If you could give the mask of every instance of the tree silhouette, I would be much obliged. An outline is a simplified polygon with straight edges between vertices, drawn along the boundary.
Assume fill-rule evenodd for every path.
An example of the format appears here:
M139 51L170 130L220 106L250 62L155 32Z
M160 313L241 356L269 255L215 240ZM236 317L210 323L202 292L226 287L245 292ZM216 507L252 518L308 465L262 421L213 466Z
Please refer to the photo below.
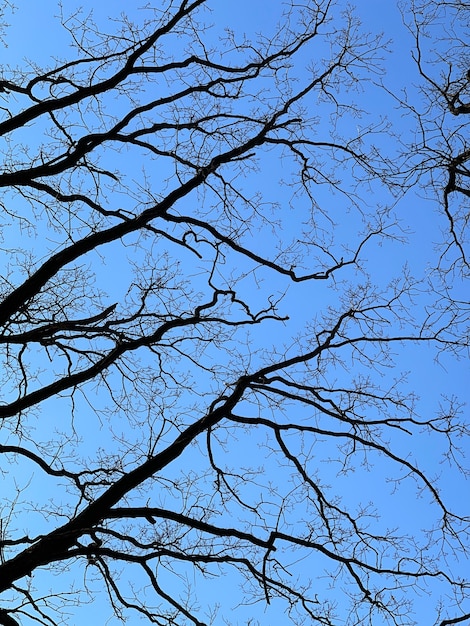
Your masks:
M343 12L327 1L273 5L279 25L246 23L246 30L223 28L223 9L205 0L169 0L108 22L82 11L60 16L61 28L72 44L46 66L38 47L38 60L3 66L0 78L2 157L2 232L4 253L0 301L2 380L0 467L5 485L1 512L0 625L81 623L92 605L105 623L204 624L255 623L257 603L286 623L412 624L412 601L427 592L435 599L435 622L442 626L469 620L468 585L459 568L467 559L469 518L458 503L449 503L435 470L442 454L459 481L466 478L462 449L468 433L458 397L422 411L414 376L403 376L409 355L431 367L436 353L454 364L469 344L461 318L449 305L438 277L415 277L402 263L410 248L392 203L407 186L407 168L384 145L390 126L360 105L383 91L378 83L383 45L380 36L367 35L351 12ZM449 167L444 199L459 188L466 147ZM459 92L434 82L454 114L467 104ZM453 240L465 259L464 244L445 204ZM229 599L220 594L229 585Z
M445 270L450 266L467 276L469 267L468 200L470 193L468 182L469 174L468 163L470 154L466 137L466 117L470 112L470 101L468 29L468 20L470 13L470 5L465 2L446 1L442 2L421 3L414 1L409 19L409 27L415 41L414 56L420 75L423 80L422 91L425 100L419 108L407 103L416 117L420 131L420 139L411 151L420 158L418 170L425 181L442 200L441 204L447 219L449 236L444 242L441 258L441 267ZM448 43L444 55L436 50L435 44L444 34Z

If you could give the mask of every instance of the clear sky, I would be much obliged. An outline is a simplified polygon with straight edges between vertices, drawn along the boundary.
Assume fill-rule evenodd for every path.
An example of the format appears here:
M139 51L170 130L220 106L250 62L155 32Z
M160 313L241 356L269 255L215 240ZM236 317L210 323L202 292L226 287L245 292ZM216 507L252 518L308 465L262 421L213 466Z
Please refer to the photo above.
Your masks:
M330 281L293 283L265 269L254 274L248 261L228 255L219 281L246 270L239 292L254 305L285 293L279 311L290 318L283 324L268 321L262 329L240 338L253 350L252 367L272 353L293 355L301 344L306 349L317 333L315 321L340 303L350 285L359 292L368 275L370 283L386 289L391 280L403 281L408 272L417 279L414 302L408 301L412 316L423 316L436 298L427 289L426 279L441 254L443 234L448 225L430 189L391 190L375 179L357 188L357 210L341 192L326 184L318 186L314 201L328 213L321 228L331 228L331 249L338 258L358 244L358 229L367 228L385 207L390 207L390 238L372 238L361 252L362 273L347 267ZM360 0L353 7L365 30L383 36L389 50L381 55L382 70L371 68L371 83L340 95L345 101L365 110L361 116L345 111L338 119L330 106L313 94L304 103L306 117L318 117L318 136L321 141L333 141L338 133L352 141L371 124L377 131L364 137L364 149L374 146L379 156L397 165L403 157L403 146L413 142L416 120L401 109L396 97L422 98L418 89L420 79L412 58L413 40L405 27L397 2ZM376 453L370 465L359 457L354 472L342 472L335 440L317 444L308 469L328 484L328 493L353 510L369 506L379 511L377 518L371 517L371 528L386 535L390 528L399 527L405 537L419 535L435 511L427 493L418 499L403 470ZM406 393L416 394L415 413L423 419L436 415L454 397L461 404L463 421L467 414L469 367L465 355L440 354L436 346L393 345L390 364L379 362L370 371L348 354L343 365L329 368L324 383L348 386L356 376L390 389L399 384ZM268 255L282 227L283 238L298 241L307 233L312 200L297 193L289 178L289 161L273 151L262 154L258 170L244 175L242 186L247 195L259 194L278 222L271 230L265 225L247 239ZM65 58L74 53L54 16L59 13L54 0L23 0L7 18L6 43L2 53L3 74L32 62L42 66L50 57ZM110 424L101 421L93 409L106 409L108 398L103 388L88 387L88 397L76 395L74 430L80 453L93 459L128 447L124 461L130 465L146 444L144 431L127 420L126 410L114 414ZM19 495L25 504L10 525L15 533L38 534L61 522L60 509L56 517L42 514L41 506L69 506L72 499L65 489L56 491L56 478L43 479L26 460L4 467L4 518L12 500ZM412 437L397 432L392 443L396 452L434 476L447 502L460 514L469 516L469 485L460 469L440 459L445 446L436 435L414 433ZM239 606L233 591L239 580L224 573L223 577L197 581L195 602L203 615L217 603L233 608L232 624L290 625L283 602ZM277 0L208 1L217 34L225 26L248 38L267 33L277 22L281 3ZM87 256L88 270L97 277L93 288L109 292L103 301L108 305L123 297L129 287L132 266L145 265L142 251L135 251L130 238L123 253L121 245L111 245L100 255ZM226 450L222 444L215 454L229 466L263 464L262 477L269 476L275 492L288 498L295 487L264 447L265 433L256 430L238 438L228 431ZM36 224L36 239L28 229L4 222L2 250L30 248L36 259L64 245L63 233L47 225ZM338 623L348 625L343 590L330 588L330 581L320 576L324 564L318 555L301 550L289 556L291 576L307 581L337 602L342 616ZM61 398L46 402L29 420L31 442L47 441L70 426L70 399ZM137 23L146 12L134 1L97 2L82 0L83 16L92 11L99 28L115 29L112 19L124 11ZM160 488L187 473L200 477L208 466L200 442L166 472ZM119 624L105 603L94 602L71 611L64 624ZM416 624L435 624L434 601L441 592L436 586L414 596ZM185 392L180 398L173 388L165 402L187 423L204 408ZM179 266L196 289L208 267L202 260L199 266L185 250L178 258L174 250L169 267ZM223 383L188 367L188 387L203 394ZM160 573L162 586L181 593L185 586L186 567ZM349 161L333 166L345 189L356 194L354 176L366 176L358 168L352 175ZM125 165L128 181L143 182L143 163L111 155L102 157ZM224 369L228 362L214 341L200 356L204 365L220 362L220 376L231 374ZM32 153L43 139L40 128L30 127L15 138ZM321 60L300 54L291 72L299 82L306 79L306 68ZM59 569L39 583L45 592L75 575ZM460 562L449 553L449 564L456 573L468 578L468 556L463 549ZM308 525L307 511L300 497L289 520ZM456 271L453 286L457 297L468 300L468 285ZM170 490L159 495L161 505L178 507L181 495ZM135 372L145 386L151 359L142 355ZM147 175L152 185L166 184L165 173L152 165ZM90 567L76 576L91 589L99 586ZM257 484L240 486L247 499L257 498ZM122 579L138 584L132 569L123 568ZM5 444L15 442L15 428L3 431ZM128 200L108 194L109 203L116 208ZM302 457L305 442L291 441L292 448ZM255 408L247 402L239 408L254 416ZM218 46L216 35L207 33L208 45ZM153 248L148 258L166 264ZM65 2L64 13L73 12L74 2ZM315 50L315 54L329 54L328 45ZM308 420L308 409L298 409L301 418ZM9 264L14 256L4 256L3 267ZM399 333L399 321L394 319L392 330ZM449 616L457 611L448 599ZM462 447L469 452L468 439L463 438ZM229 525L230 519L221 515L220 523ZM132 614L129 624L142 623ZM109 443L113 434L120 445ZM175 50L182 44L175 38Z

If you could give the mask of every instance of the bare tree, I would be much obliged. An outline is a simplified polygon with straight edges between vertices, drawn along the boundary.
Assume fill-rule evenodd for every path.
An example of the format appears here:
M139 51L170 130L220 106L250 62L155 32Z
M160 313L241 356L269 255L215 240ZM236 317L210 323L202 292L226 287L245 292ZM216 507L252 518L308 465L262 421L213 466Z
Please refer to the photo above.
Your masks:
M454 571L454 555L467 559L469 517L449 505L433 473L410 447L424 440L443 451L453 468L465 472L456 440L469 435L455 398L430 415L420 415L413 387L393 369L394 353L403 347L431 360L436 348L456 355L467 346L452 317L429 314L429 300L420 301L420 284L398 266L393 281L372 273L368 258L389 245L401 247L403 238L391 209L373 200L395 167L391 155L375 145L388 129L354 103L361 93L370 94L380 69L381 39L363 32L354 17L321 0L288 6L271 32L255 35L221 30L216 6L203 0L171 0L112 22L113 31L79 11L60 20L74 46L46 67L38 61L2 67L2 227L5 250L0 309L3 377L1 466L6 488L1 513L0 624L65 624L107 601L106 623L128 619L163 624L254 623L244 608L260 602L278 609L284 623L413 624L412 599L427 590L436 598L435 623L454 624L468 619L468 582ZM416 490L426 502L426 521L385 511L375 510L373 494L383 493L391 479L399 498ZM229 583L231 598L223 602L219 591Z
M413 158L418 157L417 171L421 174L425 186L429 184L439 199L448 223L447 236L442 247L441 266L445 271L451 266L468 277L469 259L469 203L470 191L468 180L470 175L468 165L470 157L467 135L468 126L467 117L470 113L470 56L468 47L470 6L467 2L445 1L425 3L414 0L405 15L416 44L413 54L421 80L421 103L407 102L417 119L419 131L416 142L411 151Z

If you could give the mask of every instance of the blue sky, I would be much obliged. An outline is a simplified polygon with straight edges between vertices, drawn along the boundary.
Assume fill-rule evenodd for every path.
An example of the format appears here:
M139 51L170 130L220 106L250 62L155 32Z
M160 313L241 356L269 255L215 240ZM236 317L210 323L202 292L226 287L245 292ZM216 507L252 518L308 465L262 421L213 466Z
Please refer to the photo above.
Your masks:
M240 293L255 306L285 294L278 310L290 318L283 323L269 322L237 337L242 362L248 345L254 355L243 364L252 368L275 353L290 356L313 341L330 307L337 307L351 284L360 294L368 274L371 283L386 290L390 280L404 281L407 270L419 281L411 317L423 315L434 299L423 281L437 261L446 222L430 189L414 188L403 194L390 192L381 182L374 179L357 190L358 211L341 192L323 184L315 188L315 203L328 214L318 222L338 258L358 241L358 230L369 227L385 207L390 207L390 238L372 238L361 252L362 273L351 267L336 274L334 280L293 283L265 268L253 272L252 262L229 254L216 277L221 285L246 271L239 283ZM198 354L202 365L220 367L217 377L178 360L173 370L195 394L178 394L178 384L166 386L164 398L158 381L151 379L152 357L139 354L131 375L137 378L135 395L124 386L121 390L134 413L131 420L125 406L108 414L109 398L102 386L89 386L74 397L74 420L69 398L48 400L28 419L29 445L50 441L63 431L70 440L65 449L70 456L74 451L93 460L99 456L124 454L121 460L129 469L148 444L152 431L145 419L147 408L137 392L154 383L155 401L149 412L154 431L159 430L159 409L175 413L184 425L205 411L210 395L231 381L230 356L214 341ZM415 120L400 109L396 100L383 89L417 98L419 77L411 57L412 41L395 2L380 3L363 0L355 8L366 30L383 33L390 52L383 54L383 72L372 73L372 82L349 92L337 88L344 100L365 110L362 116L346 112L337 120L333 108L313 94L304 101L306 116L317 117L318 140L331 141L338 132L351 140L371 124L378 130L363 142L375 142L379 156L398 163L403 143L412 142ZM379 512L370 520L371 528L386 534L397 525L406 538L416 535L425 543L421 531L436 512L427 494L418 499L410 481L404 480L405 470L372 453L370 466L359 454L353 470L343 470L336 441L288 441L301 457L311 445L312 459L306 463L312 475L320 477L328 494L355 510L367 505ZM465 421L468 397L468 360L437 352L435 345L393 345L390 363L378 361L370 370L359 362L355 354L346 354L343 362L312 374L319 383L347 387L357 375L389 390L404 377L403 391L416 394L415 411L422 419L433 417L453 397L458 398ZM291 184L290 158L273 151L260 156L258 171L242 173L240 185L248 196L261 195L268 218L261 229L245 235L249 244L269 255L279 233L298 242L309 235L312 201ZM107 291L102 300L107 305L123 298L131 281L132 269L156 263L156 272L181 271L188 279L188 289L204 289L208 260L195 261L189 252L168 248L168 259L157 249L142 250L131 236L124 246L113 244L85 259L83 270L94 276L93 289ZM62 484L58 490L55 479L45 479L26 461L4 466L4 514L16 496L23 503L10 523L13 533L41 534L61 522L60 507L66 511L76 503ZM8 47L2 51L4 72L28 59L42 65L52 56L63 58L73 53L53 16L58 13L55 1L23 1L8 19ZM240 606L233 592L240 580L228 573L206 580L198 579L183 565L158 571L162 587L182 595L187 584L195 584L195 603L201 607L201 618L214 608L214 599L229 608L228 614L233 624L259 623L280 626L292 623L282 602ZM296 505L285 520L300 526L308 524L308 512L294 478L276 464L277 456L266 447L266 433L261 429L237 432L227 427L214 451L219 462L231 467L259 466L261 479L271 481L277 497L292 497ZM392 443L395 451L436 478L447 501L459 514L468 516L468 481L455 466L440 462L444 446L438 436L415 432L412 437L395 432ZM191 474L195 488L186 499L196 507L209 483L203 478L207 465L203 440L157 478L149 493L157 504L178 508L185 499L182 493L164 487ZM276 22L280 1L246 0L216 4L211 18L217 30L224 23L240 37L266 33ZM321 575L325 564L318 555L301 550L286 556L292 577L312 581L311 586L337 602L341 616L337 624L348 624L344 589ZM36 233L12 223L4 225L3 250L30 247L36 259L64 245L64 234L44 223L35 223ZM84 15L92 10L100 28L115 28L109 16L125 11L138 22L145 13L136 2L116 1L112 6L82 1ZM41 576L36 583L45 593L59 582L66 591L69 578L92 589L98 586L91 566L63 572L59 565L55 573ZM104 601L95 601L72 611L65 623L119 624ZM434 624L436 617L434 601L442 591L433 585L415 597L416 624ZM142 162L113 153L102 155L105 163L117 161L137 190L144 179ZM170 185L165 167L151 161L145 164L150 185ZM31 127L15 137L32 151L43 139L40 127ZM306 78L306 67L320 61L308 50L290 71L300 82ZM348 160L333 166L346 192L355 189ZM449 553L449 565L462 576L467 576L468 555L458 561ZM113 208L139 203L109 191L107 198ZM263 489L257 485L239 485L246 498L255 500ZM120 581L138 585L140 574L123 567ZM469 288L457 274L454 283L456 294L464 300ZM238 408L253 417L260 408L247 401ZM297 419L311 420L308 408L292 410ZM272 519L278 504L266 503L265 519ZM159 445L171 440L176 429L169 426ZM220 524L230 524L230 513L219 511ZM15 428L4 435L9 444L16 440ZM163 357L165 366L173 367L169 350ZM42 513L53 505L58 508L57 516ZM314 54L330 54L327 46L319 47ZM194 196L191 202L203 204L207 197ZM119 389L118 375L110 373L110 380ZM304 261L307 269L313 262L314 252ZM456 610L449 599L447 609L452 617ZM208 34L210 44L217 48L216 36ZM21 270L16 269L11 279L20 280ZM276 413L266 402L261 411ZM271 217L276 223L272 230L266 225ZM141 623L133 613L128 623ZM17 195L10 201L23 208ZM257 524L255 514L244 522ZM241 513L233 507L234 520ZM63 11L73 12L69 2ZM134 502L146 499L139 493ZM461 444L468 451L468 439Z

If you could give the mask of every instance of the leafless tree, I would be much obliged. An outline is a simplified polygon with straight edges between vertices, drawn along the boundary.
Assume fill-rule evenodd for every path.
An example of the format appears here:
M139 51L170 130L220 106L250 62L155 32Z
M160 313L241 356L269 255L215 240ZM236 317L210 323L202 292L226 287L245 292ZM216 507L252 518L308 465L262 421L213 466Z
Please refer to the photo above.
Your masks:
M411 151L413 158L419 157L417 169L421 174L425 185L429 184L439 199L448 223L447 236L443 243L441 255L441 267L446 271L451 267L468 278L469 258L469 243L470 151L468 143L468 116L470 112L470 51L468 43L469 31L470 4L462 1L422 2L415 0L410 7L405 7L405 17L415 41L414 56L421 80L421 103L407 102L417 119L419 131L416 142Z
M404 346L431 360L435 348L456 355L467 347L453 317L432 314L420 300L420 284L399 267L390 281L371 275L367 259L389 245L402 246L402 234L389 207L374 200L396 165L376 144L387 128L355 105L356 96L374 89L382 52L380 37L365 34L353 16L322 0L271 6L280 9L278 26L259 35L220 29L220 7L204 0L168 0L105 25L80 11L60 17L72 46L47 66L36 60L2 67L1 90L3 276L1 286L2 384L0 466L5 486L1 512L0 625L84 623L91 604L107 624L127 619L157 624L252 623L250 609L258 602L277 611L283 623L411 624L413 596L429 592L436 601L436 624L458 624L468 619L468 582L454 571L454 555L467 559L469 516L449 505L436 477L414 450L417 440L442 449L453 468L465 472L457 442L469 436L456 398L432 414L420 415L413 387L394 370L394 353ZM374 495L385 494L389 480L396 486L392 504L409 494L409 516L375 508ZM413 520L416 491L426 503L426 520ZM448 197L459 187L466 160L460 159ZM465 106L463 77L452 111ZM466 259L454 219L454 242ZM221 598L228 584L231 598Z

